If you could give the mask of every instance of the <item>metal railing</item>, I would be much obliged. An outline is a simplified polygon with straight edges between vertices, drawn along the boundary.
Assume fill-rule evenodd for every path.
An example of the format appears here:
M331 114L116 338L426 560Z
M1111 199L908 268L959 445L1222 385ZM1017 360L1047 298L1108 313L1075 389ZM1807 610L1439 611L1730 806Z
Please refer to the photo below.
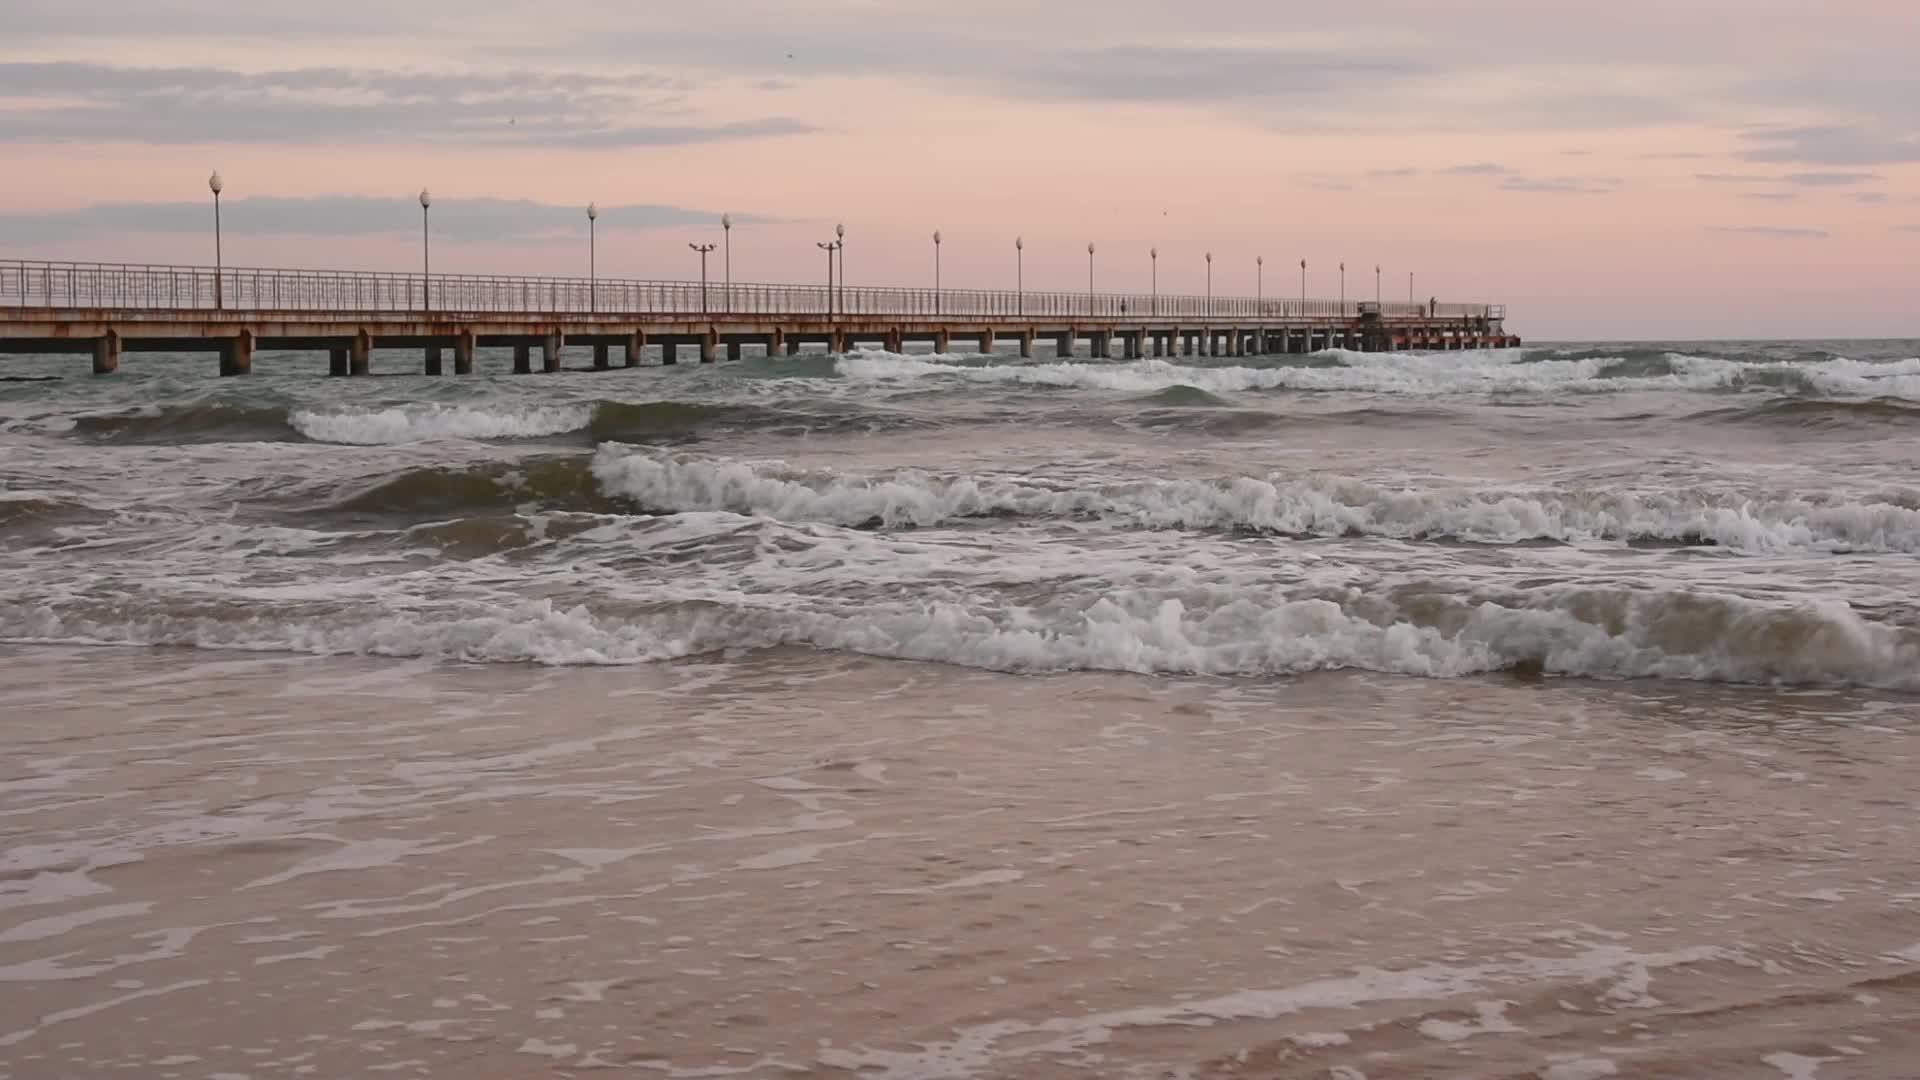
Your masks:
M0 260L0 307L135 311L215 311L391 315L411 312L452 317L490 314L702 317L774 316L789 317L867 316L941 319L1082 317L1101 320L1168 319L1224 322L1248 320L1356 319L1375 311L1387 318L1494 320L1504 317L1504 306L1481 304L1412 304L1306 299L999 290L929 289L693 282L517 276L202 267Z

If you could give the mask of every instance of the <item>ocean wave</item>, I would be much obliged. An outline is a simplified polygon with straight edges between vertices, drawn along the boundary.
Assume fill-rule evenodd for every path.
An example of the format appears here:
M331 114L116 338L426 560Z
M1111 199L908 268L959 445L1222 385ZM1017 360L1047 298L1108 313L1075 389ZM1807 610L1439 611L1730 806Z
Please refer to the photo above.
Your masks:
M1423 396L1534 393L1614 393L1630 391L1756 391L1849 398L1888 397L1920 401L1920 359L1878 363L1835 358L1819 362L1749 362L1674 352L1582 353L1566 358L1509 351L1427 353L1367 353L1333 350L1315 356L1321 363L1303 367L1294 359L1277 359L1246 366L1202 366L1152 358L1126 362L960 363L865 350L840 356L835 369L845 379L877 383L932 379L1152 394L1182 386L1214 395L1267 390L1340 391Z
M281 406L219 402L196 402L184 404L152 405L117 413L73 416L70 430L80 438L107 443L166 444L263 441L281 441L298 438L298 433L290 423L287 409Z
M584 429L594 417L592 405L520 405L488 406L424 404L364 410L295 410L286 418L289 426L313 441L357 445L387 445L449 439L506 439L547 437Z
M1033 607L967 600L866 601L724 595L640 605L523 600L511 605L466 604L440 612L421 605L301 618L250 606L203 605L176 613L128 611L125 606L0 602L0 639L17 643L108 644L442 658L467 662L611 665L657 662L726 650L803 647L1028 674L1091 670L1162 674L1258 677L1343 669L1443 678L1506 671L1548 675L1866 687L1920 691L1920 633L1868 620L1840 601L1781 604L1698 592L1643 589L1559 588L1488 595L1431 582L1422 588L1294 598L1272 588L1082 589Z
M608 445L593 457L591 469L603 492L651 512L724 511L794 522L821 522L846 526L923 527L983 517L1094 518L1141 528L1244 531L1294 536L1357 536L1502 544L1536 541L1714 545L1745 552L1832 551L1920 553L1920 510L1890 503L1824 503L1806 499L1759 499L1737 494L1679 495L1632 491L1412 489L1338 478L1169 480L1092 487L1008 477L948 476L909 471L872 475L790 469L782 465L667 455Z

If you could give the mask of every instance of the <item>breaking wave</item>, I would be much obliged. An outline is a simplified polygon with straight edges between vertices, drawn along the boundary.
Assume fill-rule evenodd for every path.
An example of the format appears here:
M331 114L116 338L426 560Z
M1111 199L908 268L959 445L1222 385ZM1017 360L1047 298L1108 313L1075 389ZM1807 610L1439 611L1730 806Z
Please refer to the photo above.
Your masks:
M1531 541L1649 543L1721 546L1742 551L1854 551L1920 553L1920 509L1892 503L1824 503L1803 498L1766 500L1734 495L1677 495L1630 491L1567 492L1397 488L1340 478L1171 480L1088 487L1008 477L946 476L916 472L865 475L652 453L609 444L593 457L592 472L603 491L650 512L722 511L794 522L821 522L846 526L923 527L985 517L1093 518L1140 528L1244 531L1295 536L1357 536L1502 544Z
M642 606L527 599L508 605L394 605L372 612L315 611L309 617L203 604L174 613L66 604L0 603L0 638L12 642L137 645L442 658L471 662L608 665L656 662L725 650L806 647L1027 674L1086 670L1252 677L1350 669L1426 677L1455 677L1494 672L1617 678L1655 677L1760 684L1836 685L1920 691L1920 633L1867 620L1840 601L1777 604L1721 595L1639 589L1566 588L1483 594L1431 582L1414 588L1302 597L1270 587L1076 590L1031 607L971 599L870 600L715 593Z

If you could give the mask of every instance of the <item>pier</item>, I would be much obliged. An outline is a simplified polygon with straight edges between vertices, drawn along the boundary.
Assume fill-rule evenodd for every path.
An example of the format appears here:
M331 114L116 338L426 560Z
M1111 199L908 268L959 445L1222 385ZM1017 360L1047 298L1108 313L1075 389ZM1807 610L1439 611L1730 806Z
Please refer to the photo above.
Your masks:
M868 346L899 352L916 343L947 353L956 344L985 353L1016 342L1022 358L1044 345L1054 357L1240 356L1307 353L1333 348L1370 352L1513 348L1521 341L1504 330L1505 307L1481 303L1410 303L1292 298L707 283L605 279L0 261L0 353L88 355L95 374L112 374L128 352L217 354L220 375L246 375L260 349L326 352L333 376L369 375L377 352L410 351L426 375L471 374L477 348L511 348L515 373L559 371L564 346L590 346L595 369L741 358L747 350L788 357L810 346L837 352Z

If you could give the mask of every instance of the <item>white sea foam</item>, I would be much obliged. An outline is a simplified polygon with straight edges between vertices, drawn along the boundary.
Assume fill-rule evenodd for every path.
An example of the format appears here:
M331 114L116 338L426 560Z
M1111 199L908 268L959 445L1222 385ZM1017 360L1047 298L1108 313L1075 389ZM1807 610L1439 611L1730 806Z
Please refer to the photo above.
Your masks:
M603 490L655 511L723 511L793 522L926 527L961 519L1000 515L1061 518L1092 517L1143 528L1241 530L1300 536L1366 535L1402 539L1442 538L1500 544L1543 539L1570 543L1639 541L1708 543L1751 552L1838 551L1920 553L1920 510L1881 502L1855 503L1625 490L1511 490L1446 487L1430 490L1399 488L1334 477L1161 481L1093 487L998 476L943 476L912 471L874 475L792 470L781 465L674 455L609 445L596 454L592 468Z
M1605 393L1632 391L1723 390L1799 381L1811 392L1838 397L1899 397L1920 401L1920 359L1879 364L1837 359L1812 363L1749 363L1678 353L1666 354L1667 373L1617 373L1627 358L1595 355L1569 359L1539 359L1523 351L1480 351L1437 353L1361 353L1337 349L1317 355L1333 363L1320 366L1200 366L1157 359L1117 362L982 363L953 357L924 358L863 349L838 358L835 368L843 378L865 382L892 382L936 378L984 383L1019 384L1144 393L1185 385L1216 393L1282 389L1363 392L1422 396L1568 392Z
M475 406L417 405L366 411L293 411L288 422L303 435L317 441L358 445L384 445L450 439L534 438L555 435L584 428L592 418L592 406Z
M0 603L0 640L39 643L169 645L572 665L640 664L729 649L801 646L1020 673L1082 670L1260 676L1349 668L1428 677L1454 677L1524 666L1555 674L1859 686L1920 691L1920 634L1864 618L1841 601L1775 603L1687 591L1561 587L1494 595L1455 590L1349 592L1334 599L1298 595L1279 587L1229 583L1191 588L1063 588L1042 604L1020 605L943 590L941 599L886 600L788 595L761 597L715 586L693 598L647 611L559 606L543 599L442 611L383 603L380 614L230 619L151 613L84 614L38 604Z

